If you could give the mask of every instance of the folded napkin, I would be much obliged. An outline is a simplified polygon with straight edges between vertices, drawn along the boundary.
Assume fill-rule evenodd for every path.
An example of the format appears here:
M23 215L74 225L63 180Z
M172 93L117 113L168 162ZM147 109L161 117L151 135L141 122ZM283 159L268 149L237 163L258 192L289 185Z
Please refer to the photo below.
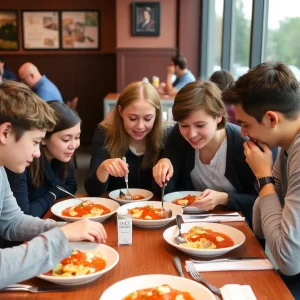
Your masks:
M223 300L255 300L257 299L254 294L252 288L248 285L228 284L220 288L221 293L223 298Z
M226 262L220 262L198 263L193 263L195 267L198 272L222 271L233 270L265 270L272 269L274 268L271 262L267 259L261 258L263 259L256 259L242 260ZM188 271L187 264L192 262L186 260L186 264L185 266L187 271Z
M239 216L241 215L236 212L232 213L224 214L220 214L220 216L210 216L210 214L208 214L208 217L204 218L196 218L197 215L188 215L188 216L183 214L182 217L185 223L190 222L230 222L241 221L245 221L245 217ZM236 215L236 217L228 217L228 215ZM203 216L203 214L200 215Z

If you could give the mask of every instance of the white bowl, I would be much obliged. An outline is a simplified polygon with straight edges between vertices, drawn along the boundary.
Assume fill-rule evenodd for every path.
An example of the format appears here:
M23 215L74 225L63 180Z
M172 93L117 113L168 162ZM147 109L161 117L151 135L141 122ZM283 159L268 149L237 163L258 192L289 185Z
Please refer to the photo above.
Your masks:
M93 243L87 242L78 242L74 243L70 243L72 249L76 250L80 250L84 252L89 251L98 251L102 254L104 259L106 262L106 266L103 270L93 273L86 275L67 277L60 277L44 275L43 274L36 276L39 278L56 284L63 285L78 285L87 283L95 280L110 270L118 263L119 259L119 255L116 250L104 244Z
M178 192L174 192L166 194L163 199L164 201L172 203L172 201L178 199L183 198L188 195L196 196L200 196L201 192L199 191L182 191ZM186 213L199 213L204 211L194 206L186 206L188 207L184 207L183 210Z
M85 217L88 219L99 222L102 222L116 212L116 211L120 206L117 202L110 199L105 198L89 197L83 197L82 200L88 200L92 201L97 204L100 204L110 209L112 211L109 213L104 215L91 217ZM62 211L66 208L77 205L81 203L81 201L75 198L67 200L65 200L57 203L52 206L51 209L52 213L57 216L63 220L68 222L72 222L77 221L83 219L83 217L74 217L64 216L62 215Z
M121 189L115 190L109 193L109 197L113 199L119 203L121 205L134 202L148 201L149 200L153 197L153 193L150 191L143 189L141 189L129 188L129 192L133 195L134 194L140 195L145 197L144 199L138 200L130 200L118 199L120 192L120 190L124 193L126 193L126 188Z
M184 246L178 245L175 242L175 238L178 234L178 229L177 225L173 226L169 228L164 231L163 236L166 242L175 247L181 251L190 255L201 257L213 257L222 255L242 245L245 241L245 235L239 230L233 227L221 224L213 223L196 222L194 223L186 223L181 225L181 232L185 233L194 226L201 226L206 229L210 229L217 232L223 233L227 235L234 241L234 245L230 247L217 249L198 249L188 248Z
M169 275L155 274L145 275L128 278L118 282L114 284L104 291L99 300L120 300L124 299L127 295L137 290L159 286L163 284L168 284L171 288L179 290L188 292L197 300L215 300L215 296L204 286L194 281L189 279L176 276Z
M132 219L132 224L138 227L147 228L154 228L161 227L166 225L175 219L176 215L184 213L181 207L177 205L170 203L164 203L164 208L167 209L171 209L172 211L172 217L164 219L154 220L148 220ZM117 214L128 214L128 209L131 209L137 207L142 207L150 205L154 207L155 208L161 208L161 202L159 201L149 201L145 202L137 202L126 204L117 209Z

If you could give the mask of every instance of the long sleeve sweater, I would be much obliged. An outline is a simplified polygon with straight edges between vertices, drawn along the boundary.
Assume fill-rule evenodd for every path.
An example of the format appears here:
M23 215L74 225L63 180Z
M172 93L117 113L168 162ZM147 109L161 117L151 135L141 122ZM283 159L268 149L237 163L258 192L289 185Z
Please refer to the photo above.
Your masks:
M269 248L281 272L286 275L290 276L295 275L300 273L300 263L299 259L300 253L300 183L300 133L294 139L287 151L280 149L273 170L273 174L275 181L275 189L277 194L268 195L262 198L258 198L255 203L253 213L253 226L255 234L259 237L264 237Z
M59 263L61 260L71 254L71 248L65 234L57 227L66 224L62 222L58 223L52 220L43 220L25 215L20 209L11 191L4 168L0 166L0 237L10 240L25 240L29 242L16 247L4 249L0 249L0 289L10 284L16 283L30 278L49 270Z

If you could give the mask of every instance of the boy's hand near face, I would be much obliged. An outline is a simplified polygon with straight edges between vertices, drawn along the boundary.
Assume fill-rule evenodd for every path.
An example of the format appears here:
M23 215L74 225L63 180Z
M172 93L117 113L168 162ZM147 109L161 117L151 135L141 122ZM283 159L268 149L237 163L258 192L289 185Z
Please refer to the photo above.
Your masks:
M91 242L104 243L106 243L107 235L105 230L102 224L97 222L92 221L87 219L84 219L73 223L69 223L59 228L64 232L64 233L69 241L70 242L75 242L87 240Z
M272 168L273 164L272 153L271 151L266 144L264 144L258 141L256 143L250 139L244 143L244 153L246 157L246 161L252 170L256 178L260 178L265 177L272 176Z

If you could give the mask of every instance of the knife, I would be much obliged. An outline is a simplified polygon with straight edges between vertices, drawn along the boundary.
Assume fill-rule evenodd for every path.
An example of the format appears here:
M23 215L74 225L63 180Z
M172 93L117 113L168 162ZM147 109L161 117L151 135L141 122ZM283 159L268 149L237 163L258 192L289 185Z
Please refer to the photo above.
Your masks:
M12 284L0 290L0 292L13 291L23 291L34 293L45 292L49 292L68 291L72 290L76 287L70 286L58 286L38 287L34 287L30 285L20 284Z
M184 277L183 271L182 269L181 262L179 257L173 257L173 261L176 268L178 272L180 277Z
M201 260L189 259L191 262L205 264L203 263L208 263L225 262L229 262L245 260L259 260L268 259L264 257L233 257L231 258L225 258L210 260Z
M238 214L235 215L231 214L213 214L197 215L188 215L184 214L183 217L183 218L200 219L204 219L210 217L240 217L240 215Z

